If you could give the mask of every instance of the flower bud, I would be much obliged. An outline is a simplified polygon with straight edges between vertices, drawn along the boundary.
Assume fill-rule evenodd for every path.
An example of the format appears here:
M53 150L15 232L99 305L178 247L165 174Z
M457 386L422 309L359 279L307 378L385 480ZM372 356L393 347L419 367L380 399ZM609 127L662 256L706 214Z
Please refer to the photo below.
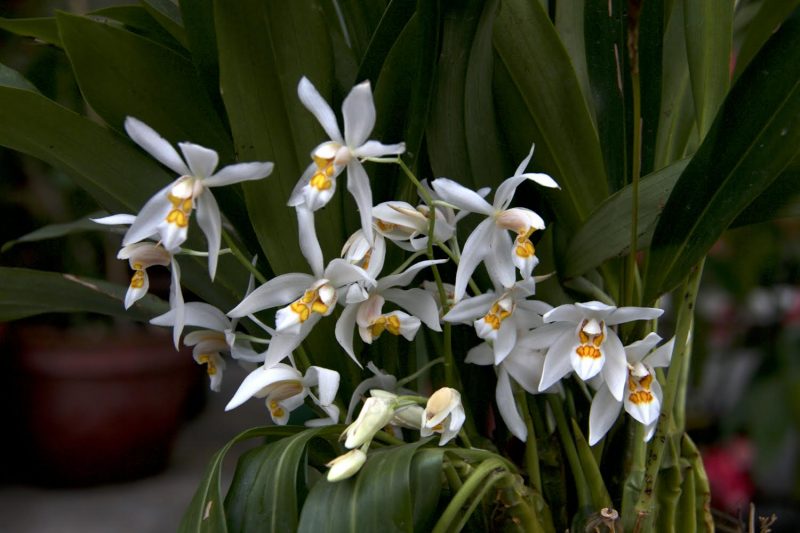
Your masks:
M429 399L421 419L421 436L425 437L437 432L442 435L439 445L444 445L458 434L465 420L465 415L459 392L451 388L445 387L436 391Z
M331 468L326 475L329 482L337 482L351 477L359 471L364 464L367 458L366 453L359 449L354 449L334 459L325 465Z
M357 419L346 429L344 434L346 435L345 446L349 449L353 449L371 441L375 434L389 423L394 415L394 411L391 400L385 398L375 397L371 397L366 399Z

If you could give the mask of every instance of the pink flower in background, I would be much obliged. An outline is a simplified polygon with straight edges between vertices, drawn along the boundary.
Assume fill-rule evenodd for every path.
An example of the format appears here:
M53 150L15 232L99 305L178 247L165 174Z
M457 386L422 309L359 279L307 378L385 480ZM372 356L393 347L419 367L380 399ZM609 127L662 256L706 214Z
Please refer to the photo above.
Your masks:
M755 452L752 442L747 438L742 436L722 444L705 449L702 454L704 464L711 488L713 506L734 514L747 507L753 499L755 488L750 474Z

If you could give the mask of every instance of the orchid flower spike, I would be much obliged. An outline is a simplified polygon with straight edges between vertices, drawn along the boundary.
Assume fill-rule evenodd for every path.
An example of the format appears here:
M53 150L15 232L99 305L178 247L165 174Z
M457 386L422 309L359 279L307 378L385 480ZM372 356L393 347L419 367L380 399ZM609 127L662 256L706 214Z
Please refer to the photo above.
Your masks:
M215 172L218 162L217 151L187 142L178 143L183 157L181 157L172 145L146 124L132 117L126 117L125 128L131 139L156 159L179 175L177 179L158 192L145 203L123 239L123 246L138 242L154 234L159 234L162 246L170 251L175 251L186 240L191 212L196 208L198 222L208 242L208 259L209 275L214 280L221 241L221 216L218 204L208 189L249 180L263 179L272 172L273 164L269 162L257 162L233 164Z
M311 153L312 163L306 170L291 195L288 205L295 206L305 203L312 212L320 209L330 201L336 189L336 178L346 167L348 191L353 195L360 213L362 228L368 240L372 241L372 194L367 174L359 159L363 158L402 154L405 150L404 143L385 145L377 141L367 140L374 126L376 114L370 83L366 81L354 86L344 101L342 107L344 122L344 135L342 135L333 110L308 79L303 76L298 85L298 96L305 107L315 116L330 139L317 146Z

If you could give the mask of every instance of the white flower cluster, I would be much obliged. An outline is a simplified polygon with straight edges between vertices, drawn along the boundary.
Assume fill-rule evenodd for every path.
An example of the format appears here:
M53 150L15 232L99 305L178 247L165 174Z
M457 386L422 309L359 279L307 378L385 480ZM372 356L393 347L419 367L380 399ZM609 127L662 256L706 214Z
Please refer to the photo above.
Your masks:
M595 301L557 307L532 299L537 279L532 273L538 262L531 236L546 227L543 219L531 209L510 206L517 188L527 180L551 189L559 185L547 174L525 172L533 155L533 147L511 177L500 183L490 204L488 188L475 192L445 177L418 184L423 201L417 206L395 200L373 206L371 187L362 161L404 153L404 143L388 145L368 139L375 123L375 108L369 82L358 84L343 101L344 135L340 130L335 113L305 77L298 84L299 99L317 119L329 138L311 151L311 161L287 202L297 213L301 249L311 272L282 274L255 288L252 279L243 301L226 313L204 302L184 302L180 287L180 271L175 256L181 253L193 210L206 239L209 274L213 281L220 252L221 214L209 188L267 177L274 166L267 162L239 163L217 170L217 152L189 143L179 143L182 156L150 127L132 117L125 120L126 131L136 143L180 176L155 194L136 215L114 215L97 221L106 224L129 224L119 257L128 260L134 272L125 302L127 308L148 292L147 268L156 264L171 267L170 311L152 320L154 324L173 327L176 347L185 326L200 328L184 336L183 343L193 347L196 362L207 365L212 389L218 390L225 362L220 353L227 352L242 364L255 366L226 407L231 410L252 397L264 398L274 423L287 424L290 412L310 399L324 416L307 424L313 425L338 423L340 412L335 402L340 375L332 370L310 365L303 374L295 365L292 355L316 324L343 306L335 327L336 340L355 363L361 366L353 345L355 331L367 345L386 333L413 340L422 324L434 331L442 331L442 322L470 324L484 342L469 351L466 362L493 366L498 376L496 394L498 409L512 434L525 441L528 433L513 396L513 381L530 393L559 391L559 380L572 372L597 390L590 414L590 443L598 442L617 418L621 406L652 431L659 414L661 391L652 368L668 364L671 344L653 350L660 339L655 334L624 348L613 327L629 321L654 319L663 312L657 308L612 307ZM420 397L399 389L395 378L382 373L370 363L374 375L357 388L347 415L348 422L363 393L370 391L357 419L345 430L345 446L352 451L332 462L328 479L342 479L357 471L366 459L366 447L384 425L419 429L422 436L439 433L443 445L457 435L465 418L459 393L450 387L438 390L422 409ZM345 243L340 257L325 262L315 231L314 213L333 199L338 177L346 170L347 186L358 207L362 227ZM407 288L421 271L447 261L433 258L434 247L458 263L454 285L426 282L420 287ZM386 275L382 273L388 240L413 254L403 267ZM459 221L472 213L482 218L460 249L456 234ZM247 316L263 329L266 338L256 338L237 331L237 320ZM494 287L481 295L471 278L482 263ZM266 326L253 315L267 309L276 309L274 327ZM428 251L428 259L412 262ZM259 344L267 346L261 353L253 347Z

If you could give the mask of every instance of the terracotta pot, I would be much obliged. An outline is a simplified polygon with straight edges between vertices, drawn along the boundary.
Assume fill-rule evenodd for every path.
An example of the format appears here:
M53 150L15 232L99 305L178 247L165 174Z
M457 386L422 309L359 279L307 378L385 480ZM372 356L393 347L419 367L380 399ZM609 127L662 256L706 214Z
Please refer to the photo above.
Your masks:
M198 380L198 369L189 353L175 351L169 334L162 330L137 330L119 335L104 334L82 335L50 329L25 330L21 336L17 352L21 382L22 416L27 432L30 463L27 470L33 481L50 485L82 485L131 479L155 473L165 467L193 385Z

